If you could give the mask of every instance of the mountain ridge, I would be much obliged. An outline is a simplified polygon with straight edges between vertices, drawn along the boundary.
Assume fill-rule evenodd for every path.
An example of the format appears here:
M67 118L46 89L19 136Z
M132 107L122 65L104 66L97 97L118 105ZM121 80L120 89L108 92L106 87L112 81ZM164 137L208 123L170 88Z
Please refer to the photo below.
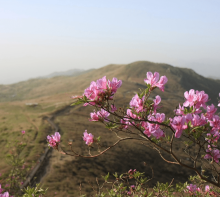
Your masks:
M220 80L216 80L203 77L191 69L175 67L171 65L162 63L155 63L147 61L138 61L128 64L110 64L98 69L88 70L73 77L69 76L61 76L45 79L32 79L28 81L18 82L20 83L9 85L0 85L0 102L10 101L14 101L28 99L35 99L40 97L73 92L71 93L79 95L83 93L84 89L88 87L91 82L103 77L103 76L107 76L108 79L115 77L122 80L125 84L121 85L127 88L123 89L129 91L128 84L135 90L139 87L144 87L145 85L144 80L148 71L155 72L155 71L159 72L161 76L164 75L168 77L168 82L166 85L164 93L161 93L162 97L173 95L178 99L182 99L185 97L183 95L185 91L189 91L191 89L199 90L203 90L208 93L213 103L217 103L217 99L219 92L220 84Z

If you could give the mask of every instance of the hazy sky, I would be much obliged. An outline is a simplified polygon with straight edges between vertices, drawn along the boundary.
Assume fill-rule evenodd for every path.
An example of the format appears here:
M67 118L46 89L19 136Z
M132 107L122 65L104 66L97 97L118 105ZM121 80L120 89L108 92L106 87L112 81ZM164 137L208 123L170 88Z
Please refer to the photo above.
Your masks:
M49 74L56 71L63 71L75 68L89 69L90 68L98 68L110 64L125 64L136 61L143 60L166 63L176 66L191 68L201 75L220 77L220 0L0 0L0 84L6 84L28 79Z

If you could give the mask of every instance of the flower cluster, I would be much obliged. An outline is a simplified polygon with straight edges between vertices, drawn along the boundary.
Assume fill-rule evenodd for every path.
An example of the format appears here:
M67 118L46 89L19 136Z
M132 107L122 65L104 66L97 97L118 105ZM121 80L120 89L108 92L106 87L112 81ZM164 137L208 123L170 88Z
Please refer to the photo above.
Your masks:
M157 72L155 72L153 76L152 72L147 72L147 79L144 79L144 82L151 85L151 89L158 87L161 91L164 91L164 86L167 82L168 80L166 76L161 76L159 81L159 73Z
M100 110L102 111L95 112L95 111L92 113L90 113L91 118L90 121L97 121L101 120L108 121L107 117L111 114L103 109Z
M60 140L61 136L60 136L59 132L55 132L55 134L50 136L49 135L47 136L48 146L52 147L56 149L57 149L60 142Z
M220 131L220 119L218 115L215 115L217 108L213 104L209 105L205 105L208 101L208 95L203 91L196 91L192 89L188 92L187 90L184 94L185 100L183 106L179 105L179 109L174 110L177 116L172 119L170 117L170 123L171 127L175 130L175 137L180 138L184 130L189 129L194 130L187 133L190 134L194 133L195 134L200 134L198 127L202 127L206 132L206 139L209 145L206 151L207 153L204 157L204 159L213 159L218 164L220 156L220 150L216 149L216 145L220 136L219 129ZM202 108L206 111L205 113L200 109Z
M93 140L94 136L90 133L88 135L87 130L85 130L83 140L87 143L85 144L90 145L94 142L94 138Z
M156 122L161 123L165 120L165 114L163 113L157 113L158 106L161 101L161 98L158 94L153 101L154 102L147 102L146 96L140 97L137 93L132 99L130 102L130 107L127 111L127 115L122 119L121 120L122 127L125 129L129 128L131 126L136 126L141 127L144 133L145 134L149 137L154 137L158 139L165 136L164 132L162 131L160 126L156 123L152 123L152 122ZM168 80L166 76L162 76L159 81L159 73L155 71L154 76L151 72L147 72L147 79L145 79L145 82L150 85L151 90L157 87L162 91L164 91L164 86L167 82ZM146 121L143 117L147 111L149 113L148 117ZM138 119L142 122L137 122L133 119Z
M1 193L5 190L1 188L1 183L0 185L0 197L9 197L9 192L7 192Z
M197 196L197 194L200 195L204 195L208 194L212 196L214 192L211 192L211 187L208 185L205 186L204 190L203 192L202 188L196 186L196 185L191 184L186 187L187 189L186 193L187 192L188 192L192 195Z
M85 90L83 95L87 97L91 102L90 101L90 105L94 105L107 99L112 99L114 94L116 93L117 89L121 87L122 83L122 81L114 77L112 80L112 81L106 79L106 76L104 76L104 77L96 81L97 82L92 81L89 87L86 89ZM85 105L85 106L89 104L87 103L83 104Z

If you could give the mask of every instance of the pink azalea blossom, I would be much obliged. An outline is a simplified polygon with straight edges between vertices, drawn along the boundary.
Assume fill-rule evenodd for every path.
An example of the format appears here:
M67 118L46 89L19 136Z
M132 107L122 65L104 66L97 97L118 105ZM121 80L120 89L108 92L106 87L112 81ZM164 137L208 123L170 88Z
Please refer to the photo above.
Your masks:
M195 108L197 108L204 107L202 108L206 109L206 104L205 104L208 100L208 94L207 94L203 91L196 91L195 97L195 101L196 103Z
M155 72L153 76L152 72L147 72L146 76L147 74L147 79L144 79L144 82L151 85L153 88L155 86L159 79L159 73L157 72Z
M213 120L207 120L210 122L210 126L214 128L211 129L215 130L219 130L220 128L220 119L218 115L214 115L212 119Z
M128 120L128 118L123 118L125 119L121 119L120 122L123 128L126 129L127 129L130 124L131 126L131 124Z
M127 116L125 117L128 117L124 119L129 120L130 118L134 119L137 118L137 115L133 114L131 110L132 109L127 109Z
M132 170L131 168L128 172L128 174L129 174L133 175L136 171L136 169Z
M170 125L174 128L176 132L175 131L175 136L176 138L180 138L182 134L182 131L186 129L187 127L187 125L185 125L186 120L184 116L183 117L179 116L174 117L172 120L170 117Z
M103 120L108 121L107 118L107 117L111 114L103 109L100 110L102 111L99 111L96 113L95 109L93 113L90 113L90 117L91 117L90 121L99 121L101 119L105 119Z
M132 100L130 102L130 107L135 108L135 111L138 113L143 111L143 108L144 98L143 96L141 100L137 94L132 98Z
M105 119L103 120L108 121L107 117L111 114L110 113L103 109L100 109L102 110L97 112L97 113L99 117Z
M50 136L48 134L47 139L49 144L48 144L50 147L57 148L60 142L60 140L61 136L60 136L59 132L55 132L55 134Z
M156 114L157 107L158 108L160 107L158 106L161 101L161 98L158 94L153 101L154 101L153 107L154 109L154 114Z
M191 184L187 186L187 188L190 192L195 193L197 190L197 186L192 184Z
M206 117L209 119L211 119L217 110L217 108L214 108L216 107L212 104L213 105L207 106L206 110L207 108L207 112Z
M118 88L121 87L122 83L122 81L121 80L117 80L117 78L113 78L112 81L108 80L108 82L105 75L103 78L97 80L96 82L92 81L90 85L86 90L85 88L84 94L90 101L91 99L90 103L85 103L84 106L90 105L94 105L98 102L95 101L102 101L104 96L106 99L106 95L109 99L112 99L114 94L115 94Z
M152 131L152 135L157 139L162 138L160 137L165 137L165 136L164 132L160 129L156 129L153 133Z
M113 94L116 93L117 89L121 87L122 83L122 81L117 79L118 78L113 77L112 81L108 80L108 86L111 91Z
M181 107L180 103L179 105L179 109L175 109L174 111L176 114L177 115L185 115L184 112L184 106Z
M161 76L160 81L159 78L159 73L157 72L155 72L153 76L152 72L147 72L147 79L144 79L144 82L151 85L151 88L156 87L157 87L162 91L164 91L164 86L167 82L168 80L166 76ZM159 79L159 83L158 81Z
M189 92L187 90L184 94L184 96L186 100L183 104L184 108L185 107L191 106L190 107L194 105L196 98L195 92L192 88Z
M206 120L202 114L203 118L200 118L199 115L193 115L192 124L193 127L198 126L202 126L206 124Z
M209 192L211 188L209 185L206 185L205 188L205 192Z
M9 197L9 193L7 192L2 193L4 194L0 194L0 197Z
M83 139L86 143L87 145L91 145L93 143L94 139L93 140L94 136L90 133L88 135L87 130L85 130Z
M112 104L111 107L111 112L113 112L117 111L117 110L116 106Z
M99 117L97 113L95 111L95 109L93 113L90 113L90 115L91 119L88 120L92 121L99 121Z
M25 130L23 130L21 132L23 136L25 134Z
M92 81L90 85L86 90L85 88L84 94L87 98L91 100L95 100L97 97L99 93L99 92L96 82Z
M165 114L163 113L156 113L155 118L156 121L160 123L164 122L165 118Z
M100 92L104 92L102 91L107 89L107 83L106 76L102 77L104 78L99 79L96 81L97 87Z
M161 76L160 80L159 81L156 85L160 90L164 92L164 86L167 82L168 80L166 76Z
M209 159L213 158L216 163L218 163L219 162L220 154L219 150L217 149L212 150L208 149L205 151L210 153L208 155L207 153L204 157L204 159Z
M158 140L160 137L164 137L164 132L161 130L159 125L157 124L155 124L147 122L142 122L141 125L145 130L144 129L144 134L145 134L149 137L151 137L151 135L157 138ZM152 117L151 119L153 119Z
M193 118L192 114L190 113L189 113L185 115L186 121L186 123L190 123L188 122L191 121Z

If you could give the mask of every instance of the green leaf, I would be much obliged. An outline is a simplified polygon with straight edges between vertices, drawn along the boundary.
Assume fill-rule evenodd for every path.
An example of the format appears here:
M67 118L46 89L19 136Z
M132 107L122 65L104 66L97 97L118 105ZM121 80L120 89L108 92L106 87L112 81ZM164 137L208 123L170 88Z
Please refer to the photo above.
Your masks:
M117 178L118 178L118 175L116 171L115 174L112 175Z

